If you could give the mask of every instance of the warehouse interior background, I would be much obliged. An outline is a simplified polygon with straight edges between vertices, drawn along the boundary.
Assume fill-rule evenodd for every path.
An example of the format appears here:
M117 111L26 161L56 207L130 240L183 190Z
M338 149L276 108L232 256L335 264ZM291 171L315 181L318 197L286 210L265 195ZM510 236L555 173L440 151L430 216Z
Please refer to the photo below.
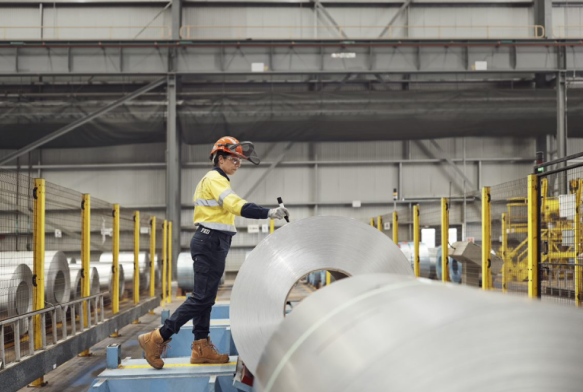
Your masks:
M392 213L399 211L399 240L413 242L413 206L426 212L421 225L430 230L422 242L440 245L441 198L450 199L450 241L482 241L482 188L507 183L522 186L533 171L537 151L548 161L583 152L583 2L564 0L165 0L90 0L18 1L0 0L0 173L11 171L121 206L123 211L174 222L169 238L173 278L177 278L179 253L188 251L193 232L193 191L210 166L209 155L213 142L226 135L253 142L262 161L258 167L246 162L230 183L237 194L247 200L273 209L281 196L295 221L314 216L341 216L377 225L384 234L392 238ZM269 221L235 218L238 231L227 258L227 278L234 278L253 249L269 235ZM92 232L106 244L113 222L97 215ZM499 226L491 228L493 241L503 242Z

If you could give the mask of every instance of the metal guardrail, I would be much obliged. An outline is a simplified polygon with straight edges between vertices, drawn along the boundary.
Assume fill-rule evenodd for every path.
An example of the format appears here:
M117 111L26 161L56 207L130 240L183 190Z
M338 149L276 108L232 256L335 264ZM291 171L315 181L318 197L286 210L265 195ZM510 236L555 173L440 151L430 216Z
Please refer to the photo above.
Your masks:
M35 311L0 321L0 370L6 368L6 350L4 338L6 326L11 326L15 337L14 342L14 360L11 362L20 362L24 357L34 355L36 351L49 347L76 335L78 333L104 322L104 297L105 293L100 293L91 296ZM29 338L28 351L27 355L22 355L21 349L20 328L21 321L27 321L29 330L28 333ZM42 347L37 350L32 342L32 338L35 334L35 324L32 319L39 316L41 320L40 324L42 340ZM46 332L46 317L50 312L52 325L52 344L47 345ZM76 321L76 314L83 315L83 305L87 300L89 305L94 305L91 312L91 306L87 306L87 326L85 326L84 317L80 317ZM58 328L57 324L58 312L61 313L62 330L61 339L58 339ZM66 313L70 306L71 312L71 335L68 335L68 329ZM92 310L94 314L92 318Z
M399 38L427 38L432 39L469 38L502 38L506 39L517 38L530 38L541 39L545 37L545 30L543 25L416 25L387 26L383 25L346 25L342 26L332 25L305 26L289 25L255 26L251 25L229 26L203 25L183 25L180 30L180 36L184 39L242 39L253 38L253 31L267 32L271 31L276 32L283 38L296 39L306 38L303 33L312 31L317 32L322 30L335 32L334 38L347 39L343 34L348 35L350 39L372 39L362 35L363 30L377 39L383 29L388 29L380 38L384 39ZM458 32L469 32L473 33L467 36L454 34ZM517 31L521 34L508 35L508 31ZM209 32L217 31L222 35L207 34ZM419 35L419 32L430 33ZM229 34L225 35L225 29Z

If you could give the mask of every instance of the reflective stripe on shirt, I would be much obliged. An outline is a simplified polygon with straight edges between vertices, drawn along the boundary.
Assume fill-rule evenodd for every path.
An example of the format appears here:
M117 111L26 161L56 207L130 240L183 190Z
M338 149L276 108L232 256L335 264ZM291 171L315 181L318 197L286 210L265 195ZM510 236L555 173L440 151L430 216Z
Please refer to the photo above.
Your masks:
M223 206L224 200L229 195L234 193L232 189L228 189L223 192L222 192L220 196L219 195L218 204L221 206Z
M199 206L216 207L222 206L222 200L220 203L213 199L209 200L203 199L196 199L195 203L194 204L195 206Z

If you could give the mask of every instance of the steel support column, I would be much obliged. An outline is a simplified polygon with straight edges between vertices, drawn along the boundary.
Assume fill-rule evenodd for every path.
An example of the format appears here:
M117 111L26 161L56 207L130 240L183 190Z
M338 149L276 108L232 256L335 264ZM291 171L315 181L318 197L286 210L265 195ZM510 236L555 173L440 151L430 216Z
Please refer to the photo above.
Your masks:
M172 0L172 4L171 9L172 19L171 36L172 40L180 40L180 31L182 24L182 0Z
M535 24L543 26L545 30L545 34L544 37L549 38L553 38L554 34L553 33L552 10L553 4L553 0L535 0L533 5L534 9Z
M181 248L180 244L181 206L181 179L180 156L180 146L181 142L177 126L176 99L176 94L177 88L175 76L168 76L167 93L168 102L167 115L167 139L166 162L166 218L171 221L176 223L176 230L173 230L171 239L173 252L172 259L174 263L178 258L178 253ZM177 270L176 266L173 266L173 271Z

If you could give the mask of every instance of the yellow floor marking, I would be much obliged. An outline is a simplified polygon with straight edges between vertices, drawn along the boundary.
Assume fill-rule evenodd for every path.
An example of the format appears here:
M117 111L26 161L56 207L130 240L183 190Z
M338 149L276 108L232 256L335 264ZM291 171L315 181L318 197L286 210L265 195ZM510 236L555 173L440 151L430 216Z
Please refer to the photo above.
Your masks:
M236 365L236 362L228 362L230 363L214 364L189 364L191 363L183 364L165 364L165 368L191 367L210 366L229 366ZM152 368L150 365L146 364L144 365L120 365L119 364L118 369L137 369Z

